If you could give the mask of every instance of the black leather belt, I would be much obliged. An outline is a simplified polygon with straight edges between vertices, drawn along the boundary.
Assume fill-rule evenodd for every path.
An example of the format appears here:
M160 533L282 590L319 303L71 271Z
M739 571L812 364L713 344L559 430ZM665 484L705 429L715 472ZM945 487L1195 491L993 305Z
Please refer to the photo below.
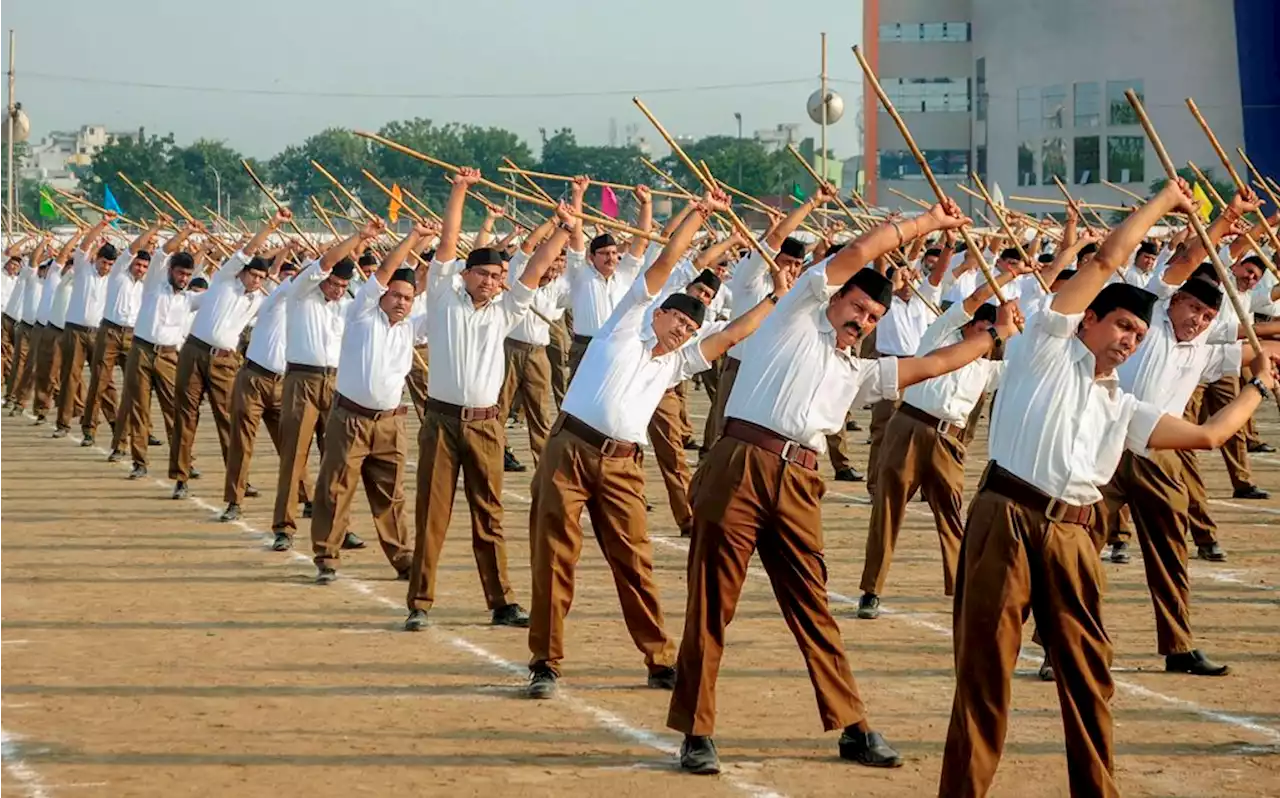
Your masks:
M407 407L402 405L390 410L376 410L365 407L338 393L336 397L336 404L345 410L375 421L384 418L405 415Z
M1092 505L1073 505L1051 497L992 461L988 465L979 484L979 490L990 490L1028 509L1042 514L1051 521L1089 526L1092 522L1094 510Z
M208 353L212 357L218 357L236 354L236 349L231 349L217 348L199 338L192 336L188 336L187 343L197 350Z
M758 424L735 418L731 418L726 420L723 434L778 455L784 462L793 463L809 470L818 470L818 456L817 452Z
M942 420L918 408L904 402L898 406L897 412L905 415L933 428L940 434L958 438L965 432L963 428Z
M634 456L639 449L639 445L633 442L613 439L574 416L566 413L563 417L561 427L599 450L603 456L611 458L622 458Z
M272 379L282 379L282 375L250 359L246 359L243 366L250 371L265 377Z
M499 418L500 410L497 405L486 407L466 407L428 398L425 403L426 410L433 411L449 417L458 419L464 422L493 420Z
M132 332L134 328L131 326L126 326L104 318L102 325L111 329L118 330L122 332Z
M96 328L69 322L66 322L66 329L81 333L91 334L96 333Z
M574 334L572 339L574 343L580 344L587 347L592 341L592 336Z
M286 373L293 372L315 374L319 374L329 376L336 376L336 368L289 362L286 367Z

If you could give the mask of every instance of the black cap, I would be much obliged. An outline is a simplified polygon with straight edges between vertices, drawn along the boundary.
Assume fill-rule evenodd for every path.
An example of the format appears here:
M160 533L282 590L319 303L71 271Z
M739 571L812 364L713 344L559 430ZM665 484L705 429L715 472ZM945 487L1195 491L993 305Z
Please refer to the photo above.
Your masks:
M798 259L803 259L806 251L805 243L793 237L786 237L782 243L780 249L780 253Z
M1223 296L1221 288L1217 284L1201 278L1194 277L1189 279L1179 287L1177 293L1186 294L1202 302L1206 305L1215 309L1220 309Z
M617 242L612 235L606 232L594 237L589 244L589 253L594 254L601 249L610 246L616 246Z
M280 274L285 274L286 272L293 273L297 272L300 268L298 263L291 260L287 260L281 264L279 271Z
M377 265L377 259L371 252L365 252L359 256L357 263L361 267Z
M254 256L243 268L244 271L250 271L259 272L265 275L269 270L269 262L260 256Z
M412 285L416 286L416 273L414 269L406 267L396 269L393 273L388 282L406 282Z
M1209 280L1216 285L1220 285L1220 279L1216 269L1211 262L1204 262L1195 270L1191 276L1192 280L1196 278Z
M676 293L668 297L662 304L660 309L679 311L687 316L700 327L704 322L706 310L705 305L693 297L683 293Z
M1089 306L1099 320L1116 310L1127 310L1149 325L1151 321L1154 306L1157 300L1157 295L1143 289L1123 283L1115 283L1105 286Z
M1080 249L1078 256L1081 256L1095 253L1098 251L1098 247L1096 243L1090 242Z
M355 263L350 257L344 257L334 266L331 272L331 276L341 279L349 280L353 277L355 269Z
M940 256L942 251L940 248L932 247L925 250L924 257L936 256Z
M1051 253L1042 253L1037 257L1037 261L1042 264L1049 264L1053 262L1055 258L1055 255Z
M1155 256L1158 254L1158 249L1155 243L1148 241L1144 241L1139 246L1137 250L1137 255L1143 255L1143 254Z
M997 318L997 306L990 303L983 303L974 313L971 322L976 322L985 321L994 324Z
M104 258L113 261L117 259L119 253L115 245L109 242L103 244L99 249L96 256L98 258Z
M718 292L721 286L721 280L717 274L709 269L704 269L689 285L700 284L707 286L714 293Z
M203 277L194 277L188 284L188 290L199 289L207 289L209 286L207 279Z
M502 265L504 262L500 251L494 248L488 247L478 247L470 252L466 259L466 268L489 265Z
M1013 248L1005 248L1000 255L1000 259L1017 260L1021 260L1021 257L1017 249Z
M1060 272L1053 282L1064 282L1069 280L1077 274L1076 269L1065 269Z
M869 297L886 308L890 307L892 299L892 282L872 267L864 267L849 278L839 291L843 294L854 288L860 289Z
M1257 254L1243 258L1240 263L1254 266L1255 267L1262 272L1265 273L1265 265L1261 258Z
M826 257L830 257L833 256L842 250L846 246L846 242L841 242L836 244L835 244L826 251Z

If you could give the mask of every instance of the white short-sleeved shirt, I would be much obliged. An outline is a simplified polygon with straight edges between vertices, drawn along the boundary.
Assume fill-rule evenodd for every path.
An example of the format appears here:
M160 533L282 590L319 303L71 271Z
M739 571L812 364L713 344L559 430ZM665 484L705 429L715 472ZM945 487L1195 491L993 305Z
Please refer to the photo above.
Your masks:
M535 288L533 301L530 307L530 312L524 315L510 332L509 337L517 341L532 345L547 346L550 342L550 328L547 320L556 320L564 315L564 307L570 300L570 291L568 282L563 275ZM518 251L509 262L508 277L508 286L513 287L529 262L530 256L522 251Z
M956 427L964 428L975 405L983 393L995 390L1004 371L1005 362L979 358L954 371L911 385L904 390L902 398L904 402ZM921 355L962 342L963 336L961 328L973 318L964 310L964 302L951 305L926 331L917 350Z
M49 265L43 278L38 278L42 288L37 295L38 306L34 310L34 318L37 323L48 324L57 288L64 278L63 267L54 261L50 261Z
M353 402L369 409L381 411L392 410L400 405L406 378L413 365L413 345L416 324L408 317L393 326L378 302L388 289L377 280L369 279L360 288L350 308L341 344L341 352L336 379L336 391ZM426 319L421 317L418 323L425 325Z
M1146 452L1147 443L1162 414L1160 408L1121 390L1114 373L1095 379L1095 357L1075 335L1085 314L1063 315L1048 306L1028 323L1026 330L1006 352L1006 368L993 410L989 442L991 460L1051 497L1074 505L1089 505L1101 500L1100 487L1111 480L1125 447L1138 453Z
M642 277L636 281L589 346L563 400L562 409L610 438L642 444L648 443L647 426L664 393L670 385L711 367L698 345L686 345L675 351L655 357L652 352L658 342L647 312L660 294L650 294Z
M143 295L135 329L135 337L157 346L178 346L184 340L193 318L190 309L191 292L174 290L169 279L169 267L170 257L158 247L143 281Z
M565 278L568 282L575 335L594 336L609 318L643 267L644 261L628 253L622 256L613 274L606 278L588 261L585 252L569 249L566 255L566 265Z
M244 329L254 320L264 296L260 291L247 291L238 277L250 258L242 251L237 251L221 265L211 278L208 290L192 300L192 307L196 309L196 315L191 328L191 335L216 349L233 350L237 348Z
M773 290L773 282L767 262L754 248L732 268L729 285L732 301L730 308L730 321L735 320L744 315L766 298ZM743 340L729 349L727 355L739 360L743 360L747 341ZM774 258L780 252L772 248L764 241L759 241L760 245Z
M849 408L856 403L898 398L898 362L896 358L860 359L836 347L837 336L826 315L830 297L839 287L826 284L828 259L804 272L771 314L747 340L739 371L726 407L725 416L751 422L821 453L826 450L826 436L843 428Z
M127 249L114 263L107 279L103 316L104 319L122 327L133 328L138 318L144 287L144 279L135 279L131 271L134 256Z
M329 277L329 272L320 270L320 260L312 260L288 284L286 320L286 362L317 367L336 368L340 358L340 344L345 327L347 311L353 300L348 293L335 300L329 301L320 289L320 283Z
M66 322L74 287L73 276L69 268L64 271L61 279L57 285L53 297L53 301L50 308L48 323L60 330L65 328Z
M245 354L246 358L278 375L283 375L287 367L286 349L287 287L291 278L279 284L261 303Z
M74 252L71 279L72 291L66 316L66 322L95 329L100 324L104 311L109 276L100 274L96 264L81 250L77 248Z
M921 298L912 294L906 301L895 295L885 315L876 326L876 349L880 354L902 357L912 356L916 354L926 329L938 317ZM917 289L923 297L936 305L942 292L926 280Z

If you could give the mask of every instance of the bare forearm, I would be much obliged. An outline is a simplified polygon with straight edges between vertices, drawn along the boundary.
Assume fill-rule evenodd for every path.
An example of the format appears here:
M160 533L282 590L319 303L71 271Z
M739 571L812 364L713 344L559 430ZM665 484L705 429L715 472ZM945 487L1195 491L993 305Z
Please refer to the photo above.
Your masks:
M653 215L652 201L642 201L637 228L647 233L652 229ZM632 257L642 258L649 242L645 236L636 235L631 239L629 250Z
M557 226L550 236L541 243L530 258L519 278L522 284L532 290L537 289L543 277L570 237L570 232L563 227Z
M980 307L994 296L994 291L989 283L984 280L972 294L964 300L965 312L971 316ZM1019 276L1011 272L1002 272L996 276L996 282L1003 288Z
M830 260L827 266L827 280L829 285L841 285L860 269L896 248L900 244L899 231L893 224L885 223L871 229L845 247ZM903 240L909 240L926 235L936 229L929 225L928 216L920 216L913 219L897 223Z
M356 234L340 242L325 252L320 261L319 269L323 272L330 272L338 262L351 255L360 241L360 235Z
M442 221L441 241L437 249L436 259L441 262L447 262L457 258L457 245L461 229L463 214L467 191L466 185L459 183L455 183L448 199Z
M898 387L900 391L913 384L954 371L975 360L989 354L993 341L985 336L966 339L956 344L936 350L924 356L898 359Z
M373 276L378 282L384 286L388 285L391 277L404 261L410 252L419 241L419 237L416 232L411 232L400 240L397 245L382 261Z
M811 199L793 209L784 219L771 229L766 237L765 241L771 249L775 250L779 249L785 239L798 229L815 205Z
M773 310L776 304L771 298L766 297L749 311L733 321L721 331L705 338L701 343L703 355L709 362L713 362L724 354L731 348L753 334Z
M531 255L536 251L537 247L554 229L556 225L556 221L554 215L547 219L528 235L521 245L521 249L526 255Z
M482 223L482 225L475 239L474 248L486 247L492 239L493 233L493 229L496 219L491 213L487 213Z
M686 216L670 237L659 256L643 275L650 294L656 294L662 289L675 265L687 250L694 235L706 217L700 209Z
M1148 448L1155 449L1188 450L1205 450L1219 448L1247 423L1261 403L1261 396L1254 388L1249 388L1199 426L1178 417L1167 415L1161 417L1148 441Z

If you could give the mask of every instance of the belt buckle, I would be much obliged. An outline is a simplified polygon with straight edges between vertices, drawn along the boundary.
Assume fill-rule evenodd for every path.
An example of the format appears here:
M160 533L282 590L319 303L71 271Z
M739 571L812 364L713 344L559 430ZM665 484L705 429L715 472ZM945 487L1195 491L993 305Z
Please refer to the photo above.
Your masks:
M1072 506L1054 497L1049 503L1045 510L1045 515L1048 520L1056 522L1060 522L1064 521L1068 508Z
M474 420L478 417L476 408L462 407L460 415L460 420L464 422L469 422Z
M789 463L795 462L795 451L801 448L797 442L792 440L787 440L784 444L780 453L779 453L782 460Z
M939 421L935 428L938 433L943 435L948 434L949 430L952 425L948 422L944 420L939 420Z
M611 438L606 438L600 447L602 455L606 457L614 457L621 447L621 442Z

